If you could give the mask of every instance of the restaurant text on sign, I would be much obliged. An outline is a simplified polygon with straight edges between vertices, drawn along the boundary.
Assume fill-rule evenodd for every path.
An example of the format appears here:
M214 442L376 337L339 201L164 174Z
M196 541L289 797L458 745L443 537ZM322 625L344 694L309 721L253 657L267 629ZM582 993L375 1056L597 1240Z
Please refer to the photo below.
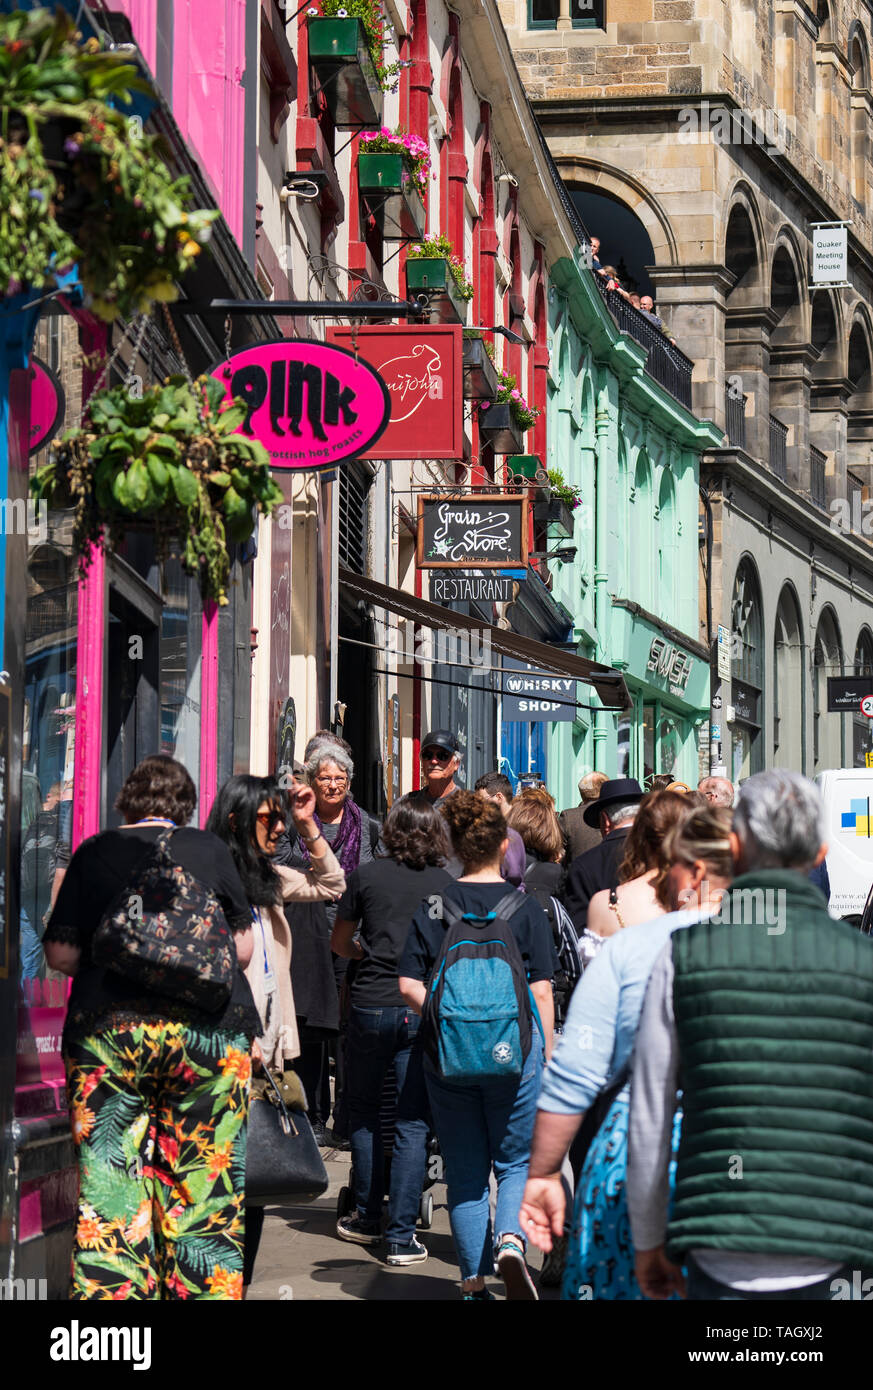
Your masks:
M331 467L346 459L356 458L380 437L390 419L391 401L385 384L378 372L347 349L309 340L280 340L239 350L212 371L212 376L226 387L228 397L243 402L247 414L238 432L259 440L269 452L272 467L287 469L315 469Z

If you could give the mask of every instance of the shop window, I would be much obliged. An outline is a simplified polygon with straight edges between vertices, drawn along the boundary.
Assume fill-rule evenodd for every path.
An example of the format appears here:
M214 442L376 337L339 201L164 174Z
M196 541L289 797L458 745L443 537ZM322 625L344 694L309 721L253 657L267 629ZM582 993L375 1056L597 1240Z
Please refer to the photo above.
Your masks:
M366 573L368 494L372 479L363 466L356 462L340 470L339 499L338 550L340 564L358 573Z
M735 577L731 608L732 652L731 671L731 698L734 714L732 726L733 766L733 781L741 780L763 769L762 717L763 663L763 629L761 592L756 570L749 558L740 563Z
M71 846L75 741L77 570L70 543L70 529L63 513L48 513L47 542L29 545L25 642L26 662L22 764L21 934L20 974L27 981L46 976L41 940L54 889L55 876Z
M773 765L779 768L796 769L805 767L805 693L802 625L796 597L790 586L785 585L780 596L774 629L773 675Z
M573 28L605 28L605 8L606 0L528 0L528 26L529 30L556 29L560 18L571 20Z
M820 617L816 633L813 655L813 754L815 771L843 767L843 715L827 710L827 677L843 674L843 655L838 627L832 610L826 608Z
M655 707L646 703L643 707L643 776L641 780L644 788L648 786L653 775L659 770L655 766Z
M662 718L659 724L658 735L658 772L675 774L679 758L679 743L678 734L674 720L667 718Z
M853 717L853 767L866 767L866 757L873 749L873 723L858 712ZM861 630L856 646L854 662L854 675L870 677L870 689L873 690L873 635L868 627Z

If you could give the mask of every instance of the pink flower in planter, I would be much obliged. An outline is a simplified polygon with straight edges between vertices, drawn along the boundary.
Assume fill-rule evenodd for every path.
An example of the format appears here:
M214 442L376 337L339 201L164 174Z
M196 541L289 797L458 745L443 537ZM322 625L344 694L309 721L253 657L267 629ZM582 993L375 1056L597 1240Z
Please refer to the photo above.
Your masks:
M480 404L480 411L484 411L488 409L490 404L488 401L482 401Z

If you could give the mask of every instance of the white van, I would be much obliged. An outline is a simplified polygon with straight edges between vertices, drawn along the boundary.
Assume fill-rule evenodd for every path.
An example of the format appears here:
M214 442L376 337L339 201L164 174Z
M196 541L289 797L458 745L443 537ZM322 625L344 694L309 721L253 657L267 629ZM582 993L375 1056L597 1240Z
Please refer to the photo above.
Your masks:
M853 918L859 922L873 882L873 769L828 769L814 778L825 805L824 837L828 845L827 866L831 892L829 903L830 916L837 918Z

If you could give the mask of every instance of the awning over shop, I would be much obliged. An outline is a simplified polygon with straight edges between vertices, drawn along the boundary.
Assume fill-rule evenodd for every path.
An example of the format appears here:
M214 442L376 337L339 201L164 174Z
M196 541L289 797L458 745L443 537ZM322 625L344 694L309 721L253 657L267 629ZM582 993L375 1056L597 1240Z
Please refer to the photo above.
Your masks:
M455 629L487 634L492 652L534 665L543 671L568 677L592 686L606 708L622 710L630 707L631 701L623 676L616 670L537 640L485 623L481 619L467 616L360 575L341 566L339 570L340 584L351 596L390 611L407 620L435 630Z

